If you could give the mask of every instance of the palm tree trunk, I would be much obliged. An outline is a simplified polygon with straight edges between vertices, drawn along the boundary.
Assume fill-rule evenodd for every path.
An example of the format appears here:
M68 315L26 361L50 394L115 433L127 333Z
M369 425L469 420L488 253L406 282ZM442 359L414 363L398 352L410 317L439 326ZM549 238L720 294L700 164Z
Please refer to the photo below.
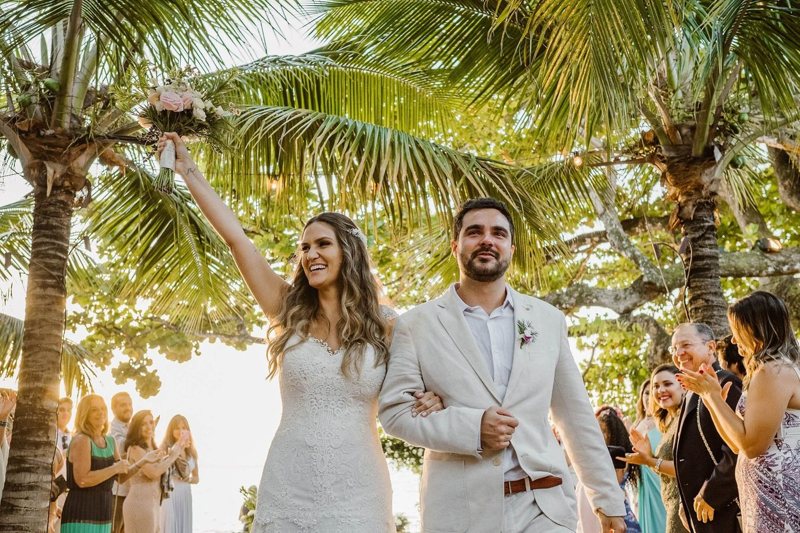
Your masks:
M697 200L692 216L684 218L679 215L683 235L688 238L689 245L685 247L682 254L685 264L685 270L688 281L688 305L691 321L707 323L713 330L718 339L730 333L726 316L727 304L722 291L720 279L719 251L715 220L716 202L712 199Z
M35 188L35 197L32 247L26 298L26 308L19 380L18 405L16 412L6 483L0 508L0 531L18 533L41 533L47 530L49 497L56 428L56 411L59 394L60 372L60 361L65 323L66 297L66 270L74 195L72 190L55 187L48 196L44 187L40 185Z

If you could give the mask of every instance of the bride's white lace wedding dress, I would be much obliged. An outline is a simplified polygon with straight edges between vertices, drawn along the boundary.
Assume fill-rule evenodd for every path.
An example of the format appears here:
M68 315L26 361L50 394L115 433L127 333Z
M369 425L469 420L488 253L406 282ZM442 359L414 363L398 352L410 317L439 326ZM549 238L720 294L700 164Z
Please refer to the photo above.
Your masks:
M376 424L378 394L385 376L385 366L374 367L375 351L368 346L360 375L349 379L340 372L342 350L333 351L324 343L312 338L302 341L296 337L290 341L280 373L280 387L283 406L281 421L270 448L259 488L253 532L378 533L394 532L389 472L379 441Z

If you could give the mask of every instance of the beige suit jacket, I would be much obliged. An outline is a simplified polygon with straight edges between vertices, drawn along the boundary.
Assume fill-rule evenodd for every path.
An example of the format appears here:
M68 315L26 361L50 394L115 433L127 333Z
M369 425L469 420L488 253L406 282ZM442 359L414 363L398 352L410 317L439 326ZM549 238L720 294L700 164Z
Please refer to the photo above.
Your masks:
M516 340L510 379L505 397L498 396L484 358L478 348L453 295L449 294L417 307L401 316L396 323L387 374L380 397L380 421L387 432L412 444L426 448L421 486L422 529L424 533L451 532L498 533L502 528L503 504L502 452L479 453L481 417L488 407L497 406L509 410L520 422L511 440L523 469L534 479L549 475L560 476L565 482L559 487L535 490L535 499L542 510L552 521L574 530L577 523L575 497L564 455L551 430L548 414L552 415L579 478L583 483L592 506L610 516L625 516L624 495L616 481L616 476L579 372L569 348L564 314L540 300L512 291L515 324L528 321L537 333L535 340L523 346ZM415 390L434 391L441 397L446 408L425 418L411 416Z

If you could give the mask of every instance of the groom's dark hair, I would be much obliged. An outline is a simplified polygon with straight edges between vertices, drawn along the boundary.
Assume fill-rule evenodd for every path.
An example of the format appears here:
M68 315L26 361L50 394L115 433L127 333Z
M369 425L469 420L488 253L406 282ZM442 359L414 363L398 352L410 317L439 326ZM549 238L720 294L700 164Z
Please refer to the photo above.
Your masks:
M500 212L508 220L511 242L514 243L514 224L510 212L504 203L493 198L485 197L467 200L463 203L456 214L454 220L454 239L457 239L463 226L463 220L465 216L469 211L481 209L494 209Z

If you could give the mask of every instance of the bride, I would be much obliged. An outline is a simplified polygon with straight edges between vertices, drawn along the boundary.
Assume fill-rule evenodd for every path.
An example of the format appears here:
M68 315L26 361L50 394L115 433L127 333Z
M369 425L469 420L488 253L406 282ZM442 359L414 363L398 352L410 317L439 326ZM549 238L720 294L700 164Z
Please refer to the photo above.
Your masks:
M350 218L338 213L322 213L307 221L300 241L300 259L291 285L277 275L247 237L234 213L224 204L198 170L179 135L167 132L159 142L159 151L167 139L174 142L176 150L176 172L181 174L202 212L230 247L237 265L254 297L270 321L268 359L270 377L279 376L283 408L280 425L271 445L260 483L253 533L302 531L364 533L395 532L389 474L379 441L376 424L378 394L384 379L395 313L379 305L379 289L371 272L365 237ZM423 416L442 408L439 397L419 391L415 411Z

